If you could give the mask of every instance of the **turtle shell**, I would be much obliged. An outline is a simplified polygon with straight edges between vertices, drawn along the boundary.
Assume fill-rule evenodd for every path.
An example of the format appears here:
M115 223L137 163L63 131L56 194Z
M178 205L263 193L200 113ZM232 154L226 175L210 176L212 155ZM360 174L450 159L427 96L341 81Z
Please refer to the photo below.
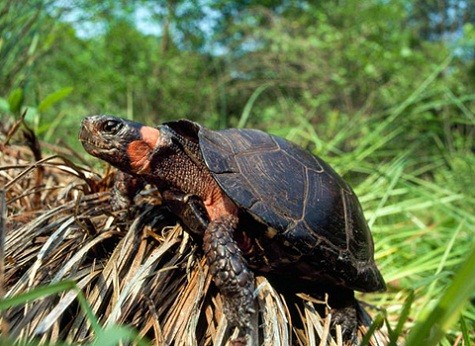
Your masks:
M356 195L346 182L324 161L290 142L258 130L246 129L232 129L213 131L199 126L198 134L199 144L204 161L222 190L243 210L250 214L255 219L272 229L268 242L279 245L283 250L274 261L291 262L301 278L315 280L323 278L352 289L369 292L385 290L385 283L374 261L374 247L372 237Z

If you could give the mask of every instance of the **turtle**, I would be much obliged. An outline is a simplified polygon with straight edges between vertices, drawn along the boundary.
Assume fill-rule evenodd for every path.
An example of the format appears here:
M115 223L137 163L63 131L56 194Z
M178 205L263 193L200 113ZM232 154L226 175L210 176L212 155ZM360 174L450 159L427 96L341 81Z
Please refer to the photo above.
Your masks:
M154 127L108 115L93 115L83 118L79 138L86 151L116 167L120 171L117 180L113 205L118 209L132 203L133 197L145 183L156 185L161 194L164 202L192 233L202 238L204 253L214 282L224 299L224 313L230 325L239 328L239 337L244 343L249 333L251 316L256 313L253 295L255 288L254 273L276 277L282 282L305 282L335 288L331 292L349 292L351 301L335 313L336 321L353 336L357 324L354 291L370 292L385 291L386 284L375 262L373 239L358 199L351 187L323 160L295 144L280 137L255 129L240 129L232 128L215 131L187 119L171 121Z

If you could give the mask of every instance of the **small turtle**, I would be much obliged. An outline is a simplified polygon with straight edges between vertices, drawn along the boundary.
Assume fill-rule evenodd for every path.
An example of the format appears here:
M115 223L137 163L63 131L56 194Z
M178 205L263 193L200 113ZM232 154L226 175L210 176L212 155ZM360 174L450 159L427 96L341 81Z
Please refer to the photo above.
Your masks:
M203 248L214 282L224 297L224 311L230 325L240 328L242 338L249 332L251 314L255 313L253 296L254 286L253 271L280 277L285 281L304 281L341 288L351 292L352 303L336 312L337 320L351 335L356 329L356 306L352 290L368 292L385 290L385 283L374 261L374 247L372 237L357 197L349 186L327 163L285 139L252 129L231 129L213 131L187 120L172 121L157 127L150 127L114 116L89 116L82 121L79 138L87 152L109 163L125 173L121 175L117 185L121 187L114 202L117 207L126 206L144 182L156 185L163 197L164 201L191 231L203 237Z

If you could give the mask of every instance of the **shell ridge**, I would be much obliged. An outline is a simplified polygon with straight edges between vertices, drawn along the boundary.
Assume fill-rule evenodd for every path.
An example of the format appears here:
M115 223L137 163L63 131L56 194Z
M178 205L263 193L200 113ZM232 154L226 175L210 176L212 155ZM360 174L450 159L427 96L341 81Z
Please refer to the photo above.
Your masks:
M305 177L304 184L304 193L303 204L302 213L300 217L300 220L304 220L305 216L306 215L309 202L308 199L309 199L310 191L310 186L309 182L310 180L308 171L307 167L304 166Z
M350 217L349 213L350 213L348 209L346 196L344 190L340 188L340 193L343 207L344 217L345 230L346 240L346 251L350 253L349 242L350 244L351 226L349 223Z

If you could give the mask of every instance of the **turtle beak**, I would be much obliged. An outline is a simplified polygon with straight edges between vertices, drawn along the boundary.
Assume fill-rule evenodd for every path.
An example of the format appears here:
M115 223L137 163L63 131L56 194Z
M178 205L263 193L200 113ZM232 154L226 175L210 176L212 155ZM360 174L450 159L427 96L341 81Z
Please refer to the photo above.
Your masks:
M80 131L78 136L80 141L83 142L87 140L87 138L91 136L92 132L92 121L89 117L82 119Z

